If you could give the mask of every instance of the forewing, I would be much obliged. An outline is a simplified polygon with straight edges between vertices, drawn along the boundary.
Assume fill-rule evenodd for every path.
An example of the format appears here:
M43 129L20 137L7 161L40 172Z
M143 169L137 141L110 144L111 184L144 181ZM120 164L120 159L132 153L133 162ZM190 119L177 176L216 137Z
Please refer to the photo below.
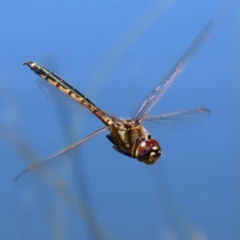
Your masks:
M204 120L209 117L211 113L209 109L199 108L198 109L179 111L180 112L175 112L159 115L152 116L148 116L143 119L143 121L150 122L154 122L159 124L159 127L168 127L173 128L171 127L187 126L198 123Z
M18 175L16 177L14 181L15 183L19 183L22 180L28 177L29 175L43 172L44 173L45 168L58 161L63 161L67 159L67 154L71 151L77 148L88 140L107 129L107 127L103 127L103 128L97 130L74 144L63 149L55 154L49 158L41 162L30 166L25 170Z
M154 106L163 94L173 82L176 78L182 69L183 67L189 59L196 51L203 41L207 38L211 24L211 22L209 22L202 30L197 36L185 53L180 59L170 72L161 83L157 85L153 91L145 98L143 102L136 110L132 118L132 119L136 119L140 121L140 120L144 118Z

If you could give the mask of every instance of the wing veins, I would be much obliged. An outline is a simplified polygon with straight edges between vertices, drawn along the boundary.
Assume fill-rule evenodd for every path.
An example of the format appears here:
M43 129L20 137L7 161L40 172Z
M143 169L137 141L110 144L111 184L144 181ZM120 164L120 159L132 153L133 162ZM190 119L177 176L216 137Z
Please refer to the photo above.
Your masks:
M211 113L212 112L208 109L203 108L200 108L196 109L188 110L173 112L165 114L158 115L148 116L143 119L143 121L150 122L156 122L167 125L167 126L175 124L188 123L195 123L200 122L206 119Z
M141 120L147 115L167 89L170 85L176 78L182 69L183 66L196 51L202 42L205 40L210 28L211 24L211 22L209 22L201 31L194 40L191 44L187 50L180 59L175 65L169 73L164 79L164 80L157 85L154 89L145 99L142 103L136 110L132 118L133 119Z
M101 128L88 135L82 139L75 143L61 150L50 157L43 161L30 166L25 170L18 175L16 177L14 181L15 182L16 182L24 175L35 170L41 169L45 166L57 160L57 158L64 156L65 153L66 155L69 151L78 147L83 143L100 133L106 130L108 128L104 126L104 127Z

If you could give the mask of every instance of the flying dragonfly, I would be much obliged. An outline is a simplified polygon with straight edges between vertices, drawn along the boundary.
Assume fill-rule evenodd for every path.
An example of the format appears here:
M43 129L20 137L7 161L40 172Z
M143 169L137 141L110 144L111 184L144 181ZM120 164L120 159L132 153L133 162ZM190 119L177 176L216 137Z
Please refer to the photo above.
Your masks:
M39 81L45 81L51 89L51 86L58 90L58 93L73 101L93 114L104 124L104 126L72 145L67 147L45 160L39 163L30 166L16 177L15 182L24 175L35 170L40 169L52 162L63 156L72 150L78 147L101 132L108 130L107 139L113 144L113 148L118 152L126 156L137 159L138 161L148 165L153 164L158 160L161 155L161 147L157 140L153 139L151 135L147 131L142 124L142 121L152 121L160 123L166 123L170 125L177 122L197 122L206 119L210 114L210 110L204 108L200 108L152 116L146 116L155 105L163 94L175 79L189 59L196 51L203 41L204 41L208 38L211 22L209 22L196 37L187 50L165 78L162 82L160 82L138 107L132 117L127 119L122 119L114 116L104 111L97 106L90 100L76 89L58 76L44 67L33 61L28 61L23 64L27 66L43 79Z

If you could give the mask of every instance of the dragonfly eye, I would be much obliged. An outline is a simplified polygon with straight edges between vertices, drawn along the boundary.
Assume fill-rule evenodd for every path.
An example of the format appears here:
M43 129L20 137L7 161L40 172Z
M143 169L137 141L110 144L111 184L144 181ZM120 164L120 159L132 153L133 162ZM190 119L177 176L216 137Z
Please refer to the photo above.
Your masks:
M156 140L152 139L147 139L149 140L144 140L140 142L136 150L136 157L140 162L144 162L146 164L153 164L161 155L161 149L159 144Z

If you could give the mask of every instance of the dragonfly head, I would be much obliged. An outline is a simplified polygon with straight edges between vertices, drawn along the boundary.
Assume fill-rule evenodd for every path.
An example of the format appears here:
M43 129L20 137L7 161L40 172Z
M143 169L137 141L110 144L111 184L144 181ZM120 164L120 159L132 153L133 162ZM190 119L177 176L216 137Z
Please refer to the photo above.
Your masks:
M156 140L152 139L145 139L140 142L136 150L136 158L141 162L143 162L148 165L151 164L155 163L155 162L161 155L161 149L159 144Z

